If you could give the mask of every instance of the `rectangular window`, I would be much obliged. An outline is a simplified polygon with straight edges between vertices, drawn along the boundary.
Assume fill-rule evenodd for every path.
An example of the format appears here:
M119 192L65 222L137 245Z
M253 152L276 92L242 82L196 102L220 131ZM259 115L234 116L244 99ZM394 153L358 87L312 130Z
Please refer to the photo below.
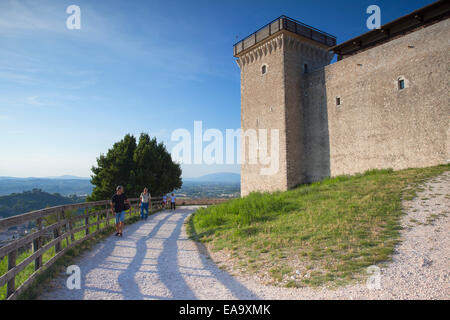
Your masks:
M337 106L341 105L341 98L340 97L336 97L336 104Z
M405 83L403 79L400 79L398 82L398 86L399 90L401 90L405 88Z
M304 72L305 74L308 73L308 65L306 64L304 64Z

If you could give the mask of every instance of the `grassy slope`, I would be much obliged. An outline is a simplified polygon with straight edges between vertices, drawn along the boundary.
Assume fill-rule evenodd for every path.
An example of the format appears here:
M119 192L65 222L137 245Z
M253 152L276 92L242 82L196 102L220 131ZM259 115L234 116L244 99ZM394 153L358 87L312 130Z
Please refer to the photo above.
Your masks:
M402 199L412 199L420 188L421 183L450 169L449 164L435 167L420 169L411 169L394 172L390 170L370 171L362 175L339 177L308 185L302 186L290 191L268 194L257 193L219 205L199 210L190 218L188 231L194 239L205 242L214 250L225 250L230 253L237 266L244 272L270 275L271 283L295 287L307 285L317 286L322 284L341 285L357 279L361 279L366 267L388 261L399 238L400 225L399 221L402 213Z

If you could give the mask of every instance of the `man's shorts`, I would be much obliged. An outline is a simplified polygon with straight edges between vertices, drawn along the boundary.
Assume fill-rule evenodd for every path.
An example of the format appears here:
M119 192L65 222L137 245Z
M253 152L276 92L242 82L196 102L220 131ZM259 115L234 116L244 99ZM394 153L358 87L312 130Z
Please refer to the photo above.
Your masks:
M123 211L119 213L116 213L115 220L116 220L116 224L118 224L120 222L124 222L125 215L125 211Z

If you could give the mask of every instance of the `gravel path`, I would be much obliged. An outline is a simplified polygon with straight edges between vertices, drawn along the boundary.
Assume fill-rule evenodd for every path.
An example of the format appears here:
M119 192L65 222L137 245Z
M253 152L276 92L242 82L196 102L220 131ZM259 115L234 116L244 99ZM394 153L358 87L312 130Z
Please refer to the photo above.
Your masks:
M449 272L450 242L450 171L425 184L424 191L419 193L417 198L404 204L407 213L402 220L402 242L397 246L393 261L381 269L379 289L369 289L365 283L343 287L338 289L285 288L263 285L255 278L238 276L234 277L218 268L201 245L189 240L186 235L184 221L198 207L187 207L179 209L174 212L166 211L151 216L147 222L140 222L126 227L123 238L110 237L95 246L93 250L80 257L75 263L80 266L82 274L81 290L69 290L64 286L67 276L63 274L52 282L53 289L42 294L40 299L446 299L450 298Z
M188 239L185 230L184 220L199 207L192 206L178 209L173 212L167 210L153 215L146 221L141 221L125 227L123 238L112 236L101 242L74 262L80 268L82 277L80 290L68 290L65 285L67 277L64 273L52 282L40 299L58 299L62 300L71 299L166 299L258 299L258 297L227 273L219 269L208 256L200 253L196 243Z

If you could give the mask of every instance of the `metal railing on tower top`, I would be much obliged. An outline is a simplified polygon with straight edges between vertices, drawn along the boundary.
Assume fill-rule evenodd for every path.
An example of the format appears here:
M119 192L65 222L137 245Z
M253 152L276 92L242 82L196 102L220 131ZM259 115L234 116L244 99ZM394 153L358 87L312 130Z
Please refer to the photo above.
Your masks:
M282 30L286 30L307 38L330 47L335 46L336 44L336 37L332 35L300 22L283 15L264 26L246 38L236 43L233 47L234 56L236 56L240 53L276 33Z

